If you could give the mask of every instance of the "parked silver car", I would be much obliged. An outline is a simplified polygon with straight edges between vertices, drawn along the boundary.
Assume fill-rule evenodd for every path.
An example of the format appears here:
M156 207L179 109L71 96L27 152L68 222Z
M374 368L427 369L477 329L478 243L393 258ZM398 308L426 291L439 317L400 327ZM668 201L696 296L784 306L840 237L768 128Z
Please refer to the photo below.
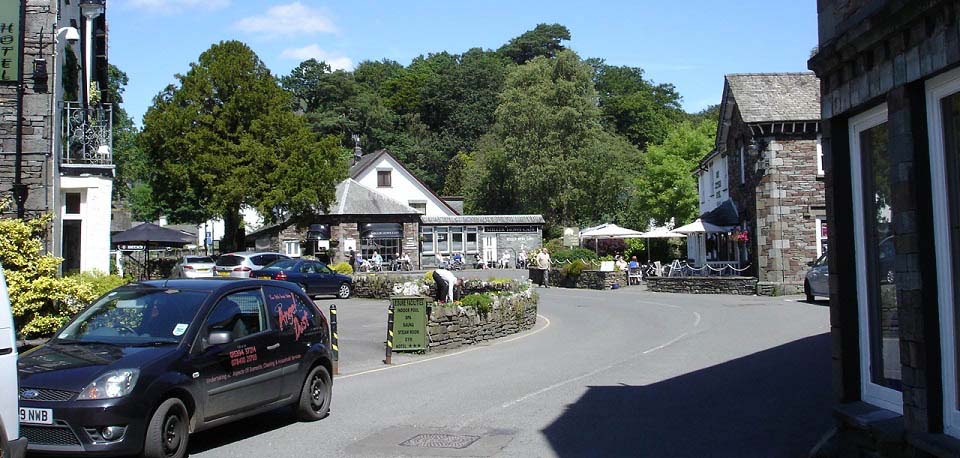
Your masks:
M225 276L241 278L249 278L252 271L257 270L280 259L288 259L290 258L282 253L246 251L225 254L219 257L216 262L214 268L214 276Z
M171 272L170 278L193 278L214 277L213 270L215 263L211 257L207 256L183 256L174 266Z
M804 285L804 291L807 301L814 301L816 296L829 297L829 271L826 252L815 261L810 264L811 268L806 275Z

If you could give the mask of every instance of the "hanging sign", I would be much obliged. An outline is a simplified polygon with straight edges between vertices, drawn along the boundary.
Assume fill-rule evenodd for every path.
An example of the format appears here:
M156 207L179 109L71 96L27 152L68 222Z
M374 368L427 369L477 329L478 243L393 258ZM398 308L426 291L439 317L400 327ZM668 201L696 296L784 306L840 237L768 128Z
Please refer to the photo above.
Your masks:
M23 2L7 0L0 2L0 81L18 81L18 73L20 56L21 24L21 10Z

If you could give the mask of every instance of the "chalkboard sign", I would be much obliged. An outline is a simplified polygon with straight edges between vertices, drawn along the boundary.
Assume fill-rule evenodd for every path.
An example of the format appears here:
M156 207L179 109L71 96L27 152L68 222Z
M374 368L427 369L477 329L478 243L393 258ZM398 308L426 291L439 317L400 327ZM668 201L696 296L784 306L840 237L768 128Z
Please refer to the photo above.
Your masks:
M427 349L426 314L427 298L421 297L391 297L391 303L394 308L394 351L414 351Z

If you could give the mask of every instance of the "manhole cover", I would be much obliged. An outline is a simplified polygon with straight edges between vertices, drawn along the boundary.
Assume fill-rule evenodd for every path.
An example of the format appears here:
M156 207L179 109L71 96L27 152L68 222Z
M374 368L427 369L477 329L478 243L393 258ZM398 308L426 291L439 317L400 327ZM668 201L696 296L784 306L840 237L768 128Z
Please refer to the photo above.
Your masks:
M466 435L438 434L419 434L401 443L401 446L429 448L464 449L480 439L480 436Z

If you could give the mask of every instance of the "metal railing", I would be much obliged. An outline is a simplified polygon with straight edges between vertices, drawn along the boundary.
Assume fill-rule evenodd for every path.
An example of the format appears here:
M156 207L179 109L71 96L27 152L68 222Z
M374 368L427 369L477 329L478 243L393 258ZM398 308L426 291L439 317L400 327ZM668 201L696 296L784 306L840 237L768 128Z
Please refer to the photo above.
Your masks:
M65 164L92 165L112 165L112 104L98 104L89 106L85 109L80 102L64 102L63 117L61 161Z

